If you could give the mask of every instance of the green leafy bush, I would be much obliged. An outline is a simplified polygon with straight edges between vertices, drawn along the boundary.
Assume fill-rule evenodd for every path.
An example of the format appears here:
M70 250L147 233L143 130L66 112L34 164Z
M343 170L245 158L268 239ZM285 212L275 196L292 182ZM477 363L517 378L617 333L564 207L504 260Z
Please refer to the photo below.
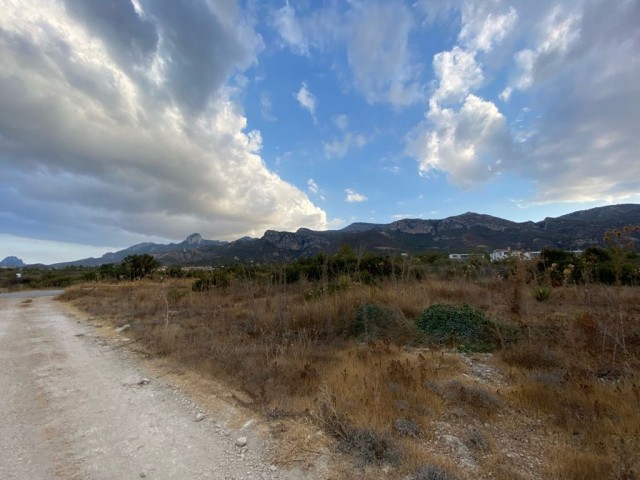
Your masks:
M490 351L496 348L499 343L498 328L494 321L487 317L484 311L466 304L460 306L441 304L434 304L427 308L418 316L417 321L418 328L426 334L428 342L438 345L454 345L465 351Z
M359 307L356 311L354 320L348 333L354 336L379 337L382 331L386 330L387 325L393 320L394 314L394 310L374 304L367 304Z
M551 289L544 285L540 285L533 288L532 293L533 297L539 302L544 302L550 299L551 295Z

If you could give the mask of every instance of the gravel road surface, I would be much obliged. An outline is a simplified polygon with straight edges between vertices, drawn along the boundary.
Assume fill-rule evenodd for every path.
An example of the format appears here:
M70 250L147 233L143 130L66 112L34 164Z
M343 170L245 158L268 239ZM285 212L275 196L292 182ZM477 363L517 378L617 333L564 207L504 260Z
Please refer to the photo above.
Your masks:
M53 297L33 295L32 299L0 297L0 479L278 479L303 478L298 474L282 471L262 460L255 432L233 430L209 413L203 412L178 389L146 373L141 363L108 341L92 334L92 328L75 320ZM239 437L246 437L247 446L237 446Z

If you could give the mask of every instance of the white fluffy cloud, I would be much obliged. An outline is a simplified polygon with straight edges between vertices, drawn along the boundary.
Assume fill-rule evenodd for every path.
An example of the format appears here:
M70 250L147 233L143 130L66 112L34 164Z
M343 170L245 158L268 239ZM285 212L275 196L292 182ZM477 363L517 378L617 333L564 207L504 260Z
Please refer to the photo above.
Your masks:
M640 120L640 61L637 38L640 33L640 4L632 0L613 3L602 0L557 2L545 0L539 2L460 0L445 2L422 0L419 4L434 22L441 22L457 9L462 20L456 44L450 50L435 54L433 61L436 83L424 121L407 136L407 153L417 159L421 175L433 170L444 171L453 182L463 186L485 181L497 172L510 171L533 181L538 202L622 200L640 192L640 164L637 160L640 140L635 127ZM494 102L499 98L505 102L517 102L519 106L514 118L507 119ZM497 90L487 82L506 77L507 81Z
M306 38L299 23L294 10L287 2L283 7L275 11L272 17L272 25L279 33L283 41L293 50L302 55L308 55L309 49Z
M101 2L67 1L32 1L25 5L3 1L0 19L0 49L4 55L0 72L0 146L3 178L0 187L0 220L6 233L105 245L144 235L176 239L196 230L211 238L234 238L244 235L259 235L267 228L293 229L303 225L314 228L326 227L326 214L311 203L305 194L267 169L260 156L261 140L259 132L247 132L247 121L225 86L230 75L251 65L261 48L261 40L246 23L234 1L213 8L206 2L139 2L141 11L123 8L116 15ZM220 48L202 49L203 42L214 42Z
M490 2L469 2L464 5L462 16L462 21L463 25L459 35L459 42L472 52L489 52L509 34L518 20L518 16L517 12L513 6L504 7L505 13L490 10L496 7L496 3ZM500 7L500 2L496 2L499 9Z
M345 200L350 203L358 203L367 201L368 199L367 197L357 192L352 189L347 189L345 190L346 196Z
M426 120L417 126L407 137L407 153L418 160L420 175L426 175L433 170L444 171L452 182L464 188L486 180L516 159L514 145L504 117L494 103L471 93L481 87L485 80L479 55L488 53L503 40L513 27L517 18L516 10L510 7L505 14L489 10L486 3L465 2L462 6L462 27L458 37L459 45L455 45L451 50L434 54L433 67L438 84L430 99Z
M476 62L475 55L473 52L466 51L457 46L450 51L441 52L435 55L433 59L433 64L436 77L439 79L439 85L432 97L432 101L439 103L456 103L464 100L469 92L479 87L484 80L482 70Z
M314 95L310 92L305 82L303 82L299 90L294 95L301 107L309 111L311 115L315 123L316 121L315 115L316 109L316 99Z
M408 152L419 160L419 172L424 175L433 170L446 171L453 182L466 188L477 182L487 180L505 162L513 162L515 154L504 117L492 103L470 94L466 99L460 110L432 108L429 114L429 120L436 127L432 129L425 125L417 127L408 145Z

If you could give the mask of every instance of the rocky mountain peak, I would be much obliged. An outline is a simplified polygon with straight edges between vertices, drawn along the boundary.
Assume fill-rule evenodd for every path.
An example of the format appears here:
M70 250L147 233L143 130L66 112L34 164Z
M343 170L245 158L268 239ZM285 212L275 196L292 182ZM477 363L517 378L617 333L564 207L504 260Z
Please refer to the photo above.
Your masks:
M428 220L416 219L404 219L393 222L390 226L390 229L398 231L403 233L414 234L431 234L436 232L435 226L433 221Z
M203 240L202 236L198 233L191 233L193 234L189 235L183 243L185 243L189 245L201 245Z
M15 256L7 256L1 261L0 262L0 267L11 267L9 268L21 267L25 266L25 264L22 259L19 258Z

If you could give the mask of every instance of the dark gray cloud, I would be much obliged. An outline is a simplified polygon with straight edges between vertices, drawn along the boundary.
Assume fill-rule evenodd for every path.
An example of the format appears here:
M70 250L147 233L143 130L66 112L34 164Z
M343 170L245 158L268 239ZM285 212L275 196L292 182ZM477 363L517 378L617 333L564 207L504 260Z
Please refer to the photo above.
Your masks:
M200 111L213 93L224 84L230 74L237 70L245 70L254 60L256 54L261 47L261 39L246 25L239 11L233 2L215 2L184 0L163 1L144 1L143 5L148 14L157 21L161 34L160 51L163 61L162 69L166 71L166 80L170 89L177 100L192 111Z
M121 244L128 238L139 240L141 235L178 239L196 230L211 238L235 238L245 235L259 235L267 228L293 229L303 225L321 229L326 223L325 213L313 205L305 194L268 170L259 155L262 141L258 132L246 132L246 119L227 91L229 76L253 63L261 46L260 38L244 20L234 1L141 2L142 11L137 11L130 2L57 2L45 0L10 6L0 20L0 49L3 53L0 75L0 213L4 233L97 245Z
M79 21L92 34L101 38L107 46L111 55L129 69L135 65L150 61L156 51L159 40L159 35L155 25L150 19L142 17L136 10L131 0L64 0L64 4L68 13Z

